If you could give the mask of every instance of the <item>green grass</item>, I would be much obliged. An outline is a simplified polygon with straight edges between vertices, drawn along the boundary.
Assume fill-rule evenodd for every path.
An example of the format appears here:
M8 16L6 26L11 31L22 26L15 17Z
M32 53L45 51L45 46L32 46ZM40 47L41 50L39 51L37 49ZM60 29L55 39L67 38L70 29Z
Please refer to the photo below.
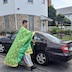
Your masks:
M72 36L69 36L67 35L63 37L63 40L72 40Z
M68 41L66 40L72 40L72 36L68 35L64 35L63 37L62 35L62 40ZM60 38L61 37L56 35L56 37Z

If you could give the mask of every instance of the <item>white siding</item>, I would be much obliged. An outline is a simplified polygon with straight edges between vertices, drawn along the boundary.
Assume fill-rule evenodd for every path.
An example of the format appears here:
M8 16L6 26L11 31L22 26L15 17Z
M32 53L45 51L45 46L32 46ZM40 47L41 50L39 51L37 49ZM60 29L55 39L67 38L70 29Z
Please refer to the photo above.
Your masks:
M16 13L23 14L33 15L42 16L40 15L48 16L48 10L47 7L48 9L47 2L48 4L47 0L45 0L45 4L42 3L42 0L33 0L33 3L29 3L28 0L15 0L16 5L15 3L16 6ZM17 8L20 8L20 10L17 10Z
M8 3L7 4L3 4L3 0L0 0L0 16L4 15L13 14L16 12L18 14L24 14L33 15L42 16L40 15L48 16L48 5L46 4L48 4L47 0L45 0L45 4L42 3L42 0L33 0L33 3L29 3L28 0L8 0ZM18 9L19 9L19 10L18 11Z
M0 16L12 14L16 13L15 12L15 8L14 5L15 7L14 3L15 5L14 1L16 0L8 0L8 3L4 4L3 5L3 0L0 0Z

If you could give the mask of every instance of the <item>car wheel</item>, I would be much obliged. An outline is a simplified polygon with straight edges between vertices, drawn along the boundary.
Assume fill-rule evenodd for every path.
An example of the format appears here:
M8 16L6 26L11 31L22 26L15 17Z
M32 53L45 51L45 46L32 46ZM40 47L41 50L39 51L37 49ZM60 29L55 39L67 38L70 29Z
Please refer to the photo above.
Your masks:
M0 45L0 53L4 52L5 51L5 47L1 44Z
M48 55L44 52L40 51L39 52L38 51L36 55L35 59L36 57L36 62L41 65L47 65L49 61Z

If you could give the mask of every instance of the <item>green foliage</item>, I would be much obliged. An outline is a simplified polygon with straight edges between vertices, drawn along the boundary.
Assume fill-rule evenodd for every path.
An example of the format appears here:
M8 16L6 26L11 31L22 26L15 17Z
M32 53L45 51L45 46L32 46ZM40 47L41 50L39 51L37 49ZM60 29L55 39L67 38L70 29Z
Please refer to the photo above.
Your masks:
M69 30L64 30L64 34L67 35L71 35L72 31L68 29Z
M57 15L55 19L59 22L57 23L64 24L64 26L70 26L71 25L71 21L62 14L58 14L60 15Z
M48 9L48 17L52 19L55 19L56 15L56 11L54 7L53 6L49 6Z
M61 28L55 27L51 29L50 32L52 34L56 34L60 33L61 30L59 29Z
M10 34L15 34L15 31L11 31L13 32L10 32Z
M65 17L63 14L60 14L56 16L56 20L60 23L62 22L62 24Z
M63 21L65 26L70 26L71 25L71 21L67 18L65 17Z
M61 30L60 28L56 27L55 27L51 29L50 32L52 34L60 34L61 33L67 35L72 35L72 31L68 29L66 30Z
M66 41L71 40L72 40L72 36L68 35L64 35L63 37L62 35L62 40ZM60 36L56 35L56 37L60 38Z
M51 22L50 21L48 25L51 26L56 26L55 21L56 14L56 10L53 6L49 6L48 9L48 17L54 20Z

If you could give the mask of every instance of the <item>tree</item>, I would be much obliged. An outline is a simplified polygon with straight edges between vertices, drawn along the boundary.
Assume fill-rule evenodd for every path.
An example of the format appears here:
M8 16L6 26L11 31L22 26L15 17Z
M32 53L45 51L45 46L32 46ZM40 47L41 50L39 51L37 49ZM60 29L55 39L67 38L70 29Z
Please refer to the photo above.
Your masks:
M60 15L57 15L55 19L59 22L57 23L63 23L65 16L62 14L58 14Z
M55 8L53 6L49 6L48 9L48 17L54 20L51 22L50 21L48 25L51 26L55 26L55 22L56 12Z
M71 21L62 14L58 14L60 15L57 15L55 19L59 22L57 23L64 24L66 27L66 25L69 26L71 25Z
M48 9L48 17L52 19L55 19L56 15L56 11L54 7L53 6L49 6Z
M71 26L71 21L69 19L65 17L64 20L64 25L67 26Z

